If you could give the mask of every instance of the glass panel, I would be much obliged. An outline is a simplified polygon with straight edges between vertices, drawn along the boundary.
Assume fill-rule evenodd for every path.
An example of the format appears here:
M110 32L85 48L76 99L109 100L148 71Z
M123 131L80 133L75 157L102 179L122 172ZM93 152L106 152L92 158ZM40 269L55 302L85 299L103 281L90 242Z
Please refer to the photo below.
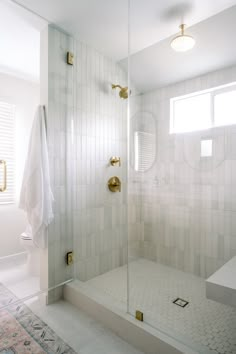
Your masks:
M74 39L70 36L57 29L50 25L41 36L42 38L46 37L45 41L48 45L45 53L41 52L41 61L43 56L49 57L47 67L49 88L46 107L47 111L47 137L49 144L49 155L50 171L52 178L52 185L54 197L54 217L53 222L49 225L48 236L48 249L43 255L47 260L47 266L43 269L48 276L43 276L46 281L42 288L48 287L52 288L72 279L73 279L74 264L70 264L71 254L74 249L73 239L72 208L72 190L74 161L73 138L74 133L73 128L73 123L75 114L73 102L75 93L74 82L75 75L74 72L65 60L67 51L73 51L74 45ZM62 287L58 287L55 291L50 291L48 298L48 302L52 302L62 297ZM60 55L63 52L65 56Z
M170 24L185 13L181 6L161 9L154 5L155 22L145 22L146 16L151 14L151 3L147 6L145 1L131 0L131 37L130 73L131 83L129 144L130 148L129 183L129 259L128 310L131 315L160 331L187 347L183 352L212 353L222 354L234 352L236 347L236 325L235 288L234 273L236 258L236 192L235 166L236 136L235 126L226 126L235 123L235 89L226 86L235 82L236 74L236 56L231 52L226 27L219 38L215 30L218 22L236 19L236 7L227 10L185 29L187 34L195 36L196 44L193 49L183 53L175 52L170 46L174 31ZM134 154L139 152L139 148L133 149L134 132L138 132L142 129L133 129L133 117L140 115L145 111L153 117L156 129L152 131L156 138L155 159L149 170L138 170L138 160L133 159ZM139 126L145 125L145 116L141 117ZM221 91L216 94L211 90L218 87ZM225 53L228 53L228 62L225 61ZM143 148L140 157L147 153ZM186 22L189 17L184 15Z
M62 284L73 279L75 287L85 286L93 296L105 299L105 303L120 307L125 315L127 308L127 159L127 128L128 84L127 69L121 65L119 55L112 58L108 55L106 45L102 53L83 41L73 38L54 26L48 26L41 34L42 87L41 100L46 105L47 135L51 181L54 197L54 218L48 229L48 247L40 251L42 283L37 282L38 290L45 289L33 297L25 298L29 295L27 285L24 289L24 296L14 291L13 287L0 285L0 300L1 318L11 327L17 328L17 333L24 336L24 343L18 343L17 351L22 352L26 349L34 353L40 350L47 352L65 352L76 353L81 351L81 338L86 341L86 350L93 352L100 346L100 352L109 353L115 347L121 346L124 352L129 353L132 348L113 335L97 336L105 330L100 324L93 321L93 326L88 330L89 317L72 308L69 303L57 303L45 308L45 296L49 304L62 298L63 292ZM115 25L112 17L112 27L117 28L121 34L122 53L127 57L127 35L123 28L127 28L128 10L126 1L117 5L113 1L110 14L117 10L122 14ZM101 22L102 11L94 16L93 6L87 6L92 9L90 13L86 11L86 16L93 18L93 38L97 38L97 29L104 25L104 33L108 33L106 20ZM73 53L74 65L67 65L67 51ZM102 9L109 7L108 1L99 1ZM68 264L69 256L73 252L74 264ZM118 281L113 281L115 273L120 273ZM22 288L23 284L15 282L15 288ZM78 339L78 328L84 333ZM63 338L59 338L57 333L61 333ZM73 321L74 327L68 326Z
M111 59L106 51L99 51L79 40L74 41L74 53L76 60L74 65L76 94L74 100L75 113L74 126L74 149L73 202L73 223L75 266L75 277L78 286L86 287L89 296L98 297L108 304L121 307L124 313L127 307L127 179L127 134L128 78L127 71L115 54ZM112 10L120 13L124 29L122 37L122 50L127 58L128 2L112 4ZM107 8L107 3L102 1L101 12L96 14L94 24L94 39L96 35L96 28L101 26L100 18L104 16L102 12L103 5ZM119 273L119 280L113 276ZM108 28L104 25L105 33Z

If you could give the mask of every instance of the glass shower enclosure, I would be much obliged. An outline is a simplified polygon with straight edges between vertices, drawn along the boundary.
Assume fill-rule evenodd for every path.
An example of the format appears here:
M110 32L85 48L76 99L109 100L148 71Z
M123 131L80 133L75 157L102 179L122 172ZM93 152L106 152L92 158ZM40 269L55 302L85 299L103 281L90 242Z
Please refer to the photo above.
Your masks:
M141 4L131 0L130 25L130 60L129 73L132 92L129 102L129 186L128 191L129 211L128 310L132 315L173 338L187 345L198 353L234 353L236 349L236 331L235 282L234 278L236 263L235 184L235 138L236 56L231 51L227 37L231 27L231 20L236 17L236 8L233 7L191 27L186 31L196 39L196 46L188 52L175 52L170 45L174 36L166 35L166 39L152 43L143 50L135 51L137 44L137 23L140 31L145 37L145 20L138 22ZM217 24L226 21L227 24L220 39L216 31ZM173 7L172 22L180 20ZM204 65L200 60L204 57Z
M102 52L50 24L41 34L41 58L42 72L41 103L46 104L49 153L53 193L55 197L55 218L48 231L48 249L41 253L42 290L50 289L48 299L49 303L61 298L63 291L61 284L73 281L74 286L108 305L132 316L159 333L163 333L198 353L236 353L236 312L233 292L235 288L231 279L235 271L236 247L235 201L236 161L235 129L236 59L227 40L227 31L233 28L236 16L236 7L226 10L189 28L189 32L196 40L196 46L187 53L175 53L170 45L173 35L173 29L166 30L154 39L164 24L160 21L149 39L145 17L152 8L152 2L147 6L145 2L131 0L112 5L119 11L123 26L116 23L117 35L123 38L122 56L109 55L105 44ZM228 24L219 38L216 29L221 20ZM97 24L107 30L106 22L100 23L103 12L96 14ZM168 22L163 13L158 16ZM227 60L221 53L228 53Z
M188 29L198 42L192 52L180 53L174 52L170 45L173 35L138 51L137 34L137 25L144 26L139 20L140 6L145 3L131 1L128 21L128 6L123 7L123 17L129 22L130 32L126 32L127 55L121 60L115 60L74 39L66 43L65 34L60 34L58 47L70 43L75 59L73 69L69 67L72 77L67 87L70 94L67 112L69 122L67 139L72 143L68 156L72 167L71 172L71 208L67 225L73 225L71 247L74 252L74 278L79 286L120 310L129 314L199 353L234 353L236 343L236 314L235 305L222 291L223 273L228 270L231 277L236 255L234 214L235 210L234 185L235 181L234 106L236 69L234 57L229 58L228 64L212 63L209 58L212 52L218 57L223 48L227 53L228 43L223 40L211 50L201 46L204 21ZM235 8L219 14L209 22L206 32L212 31L222 16L233 16ZM204 67L199 61L204 54L208 58Z

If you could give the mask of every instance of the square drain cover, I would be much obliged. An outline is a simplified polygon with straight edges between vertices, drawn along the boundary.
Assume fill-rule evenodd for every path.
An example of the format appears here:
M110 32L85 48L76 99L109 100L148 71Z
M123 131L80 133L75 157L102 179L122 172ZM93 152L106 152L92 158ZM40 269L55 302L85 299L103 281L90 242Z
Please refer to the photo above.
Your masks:
M178 298L174 300L173 303L183 308L189 304L189 302L183 299L179 298Z

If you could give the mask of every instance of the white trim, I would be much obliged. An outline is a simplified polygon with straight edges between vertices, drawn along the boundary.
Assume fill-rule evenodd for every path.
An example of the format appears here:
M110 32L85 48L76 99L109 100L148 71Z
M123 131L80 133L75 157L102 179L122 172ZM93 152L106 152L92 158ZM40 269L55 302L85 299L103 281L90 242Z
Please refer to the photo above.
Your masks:
M11 265L20 264L24 264L26 262L27 256L27 252L25 251L23 252L22 252L6 256L0 257L0 265L5 265L9 263L13 264Z
M208 89L192 92L192 93L175 97L174 97L169 100L177 100L187 98L193 97L202 94L209 93L220 90L226 89L231 87L234 86L236 87L236 81L234 81L234 82L218 86ZM228 91L227 89L226 91Z

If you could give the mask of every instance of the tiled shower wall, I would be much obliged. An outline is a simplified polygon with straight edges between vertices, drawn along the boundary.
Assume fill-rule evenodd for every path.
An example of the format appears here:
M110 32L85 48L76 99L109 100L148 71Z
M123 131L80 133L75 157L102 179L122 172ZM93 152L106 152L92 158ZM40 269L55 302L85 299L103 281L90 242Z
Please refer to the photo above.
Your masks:
M44 101L47 101L48 136L52 184L55 200L55 218L49 229L48 266L49 286L53 286L73 277L84 281L126 263L127 259L127 101L120 99L118 91L112 90L111 83L127 86L127 74L112 59L105 57L91 48L50 26L44 35L43 46L47 46L48 68L48 77L44 77L44 84L48 89L48 93L43 92L42 97L47 96ZM108 190L107 182L110 177L116 175L122 180L121 193L113 193ZM75 261L74 266L68 267L65 263L65 253L74 250ZM66 51L73 51L75 59L74 66L66 64ZM112 167L109 162L111 156L119 156L121 160L121 167ZM44 71L47 71L45 63Z
M75 134L75 141L73 193L74 200L73 204L74 248L76 255L76 277L82 280L86 280L122 265L126 264L127 260L127 101L120 98L118 92L111 89L112 83L127 87L127 74L112 60L100 54L95 50L77 41L75 45L75 56L76 60L75 71L76 102L75 100L76 111L74 124ZM107 185L108 179L113 176L117 176L122 180L121 193L114 193L110 192ZM117 156L121 158L121 167L112 167L109 162L112 156Z
M140 255L144 257L206 278L236 254L236 126L220 127L205 131L173 135L169 135L170 113L170 98L214 87L236 81L236 66L183 82L140 96L141 106L142 111L152 113L156 121L157 141L157 154L155 163L151 170L142 174L136 174L136 178L142 179L142 213L141 217L143 230L143 235L140 243ZM213 158L200 158L200 142L202 138L213 138Z

